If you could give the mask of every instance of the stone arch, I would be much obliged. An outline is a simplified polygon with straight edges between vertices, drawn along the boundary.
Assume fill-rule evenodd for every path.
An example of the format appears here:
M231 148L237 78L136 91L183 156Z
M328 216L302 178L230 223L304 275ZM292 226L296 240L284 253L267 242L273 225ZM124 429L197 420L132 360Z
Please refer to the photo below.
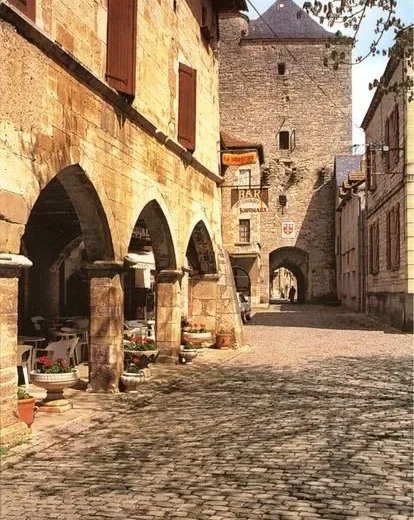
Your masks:
M186 255L193 269L199 272L199 274L212 274L217 273L217 267L216 258L211 237L204 220L199 220L193 227L187 244Z
M149 201L142 207L134 224L140 220L144 220L149 232L157 271L168 270L177 270L177 258L176 251L171 230L172 228L168 210L163 202L154 199Z
M57 223L52 221L57 214L61 216L67 211L67 218L62 220L70 231L66 236L58 237L63 241L51 244L52 254L48 261L52 264L64 248L79 236L83 237L87 251L88 261L103 260L109 261L115 258L112 236L107 217L99 196L94 186L84 170L77 164L64 168L44 185L32 207L26 223L24 241L30 252L30 236L31 228L43 218L45 222L50 220L50 230ZM71 215L78 220L78 225L71 219ZM57 233L57 229L53 230Z
M269 282L272 278L272 273L279 268L284 267L291 271L292 274L296 277L298 288L298 293L297 298L298 302L303 303L308 300L308 288L309 284L308 279L308 268L309 256L307 252L297 247L281 247L271 252L269 256Z

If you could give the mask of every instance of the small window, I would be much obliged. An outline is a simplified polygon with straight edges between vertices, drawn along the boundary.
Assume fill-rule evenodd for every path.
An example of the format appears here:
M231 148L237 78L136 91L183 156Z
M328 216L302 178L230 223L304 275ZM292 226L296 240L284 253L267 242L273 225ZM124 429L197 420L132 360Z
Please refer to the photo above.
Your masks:
M242 243L249 243L250 241L250 220L246 219L243 219L239 221L239 241Z
M286 70L286 68L285 63L278 63L277 66L278 74L280 75L284 75Z
M241 186L250 186L251 182L251 170L249 169L240 169L239 172L239 180L238 185Z
M279 149L284 150L289 150L290 142L289 136L289 132L287 131L282 131L280 132L279 133Z
M35 21L36 9L36 0L9 0L10 4L14 6L21 11L21 13L25 15L25 16L33 21Z

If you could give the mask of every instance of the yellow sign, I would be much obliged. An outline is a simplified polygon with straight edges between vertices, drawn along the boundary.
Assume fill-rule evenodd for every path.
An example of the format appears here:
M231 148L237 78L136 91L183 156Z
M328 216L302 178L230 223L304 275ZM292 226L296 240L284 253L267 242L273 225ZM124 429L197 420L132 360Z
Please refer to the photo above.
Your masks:
M255 163L257 159L256 152L252 151L254 152L249 152L240 154L222 153L222 165L233 165L237 166Z

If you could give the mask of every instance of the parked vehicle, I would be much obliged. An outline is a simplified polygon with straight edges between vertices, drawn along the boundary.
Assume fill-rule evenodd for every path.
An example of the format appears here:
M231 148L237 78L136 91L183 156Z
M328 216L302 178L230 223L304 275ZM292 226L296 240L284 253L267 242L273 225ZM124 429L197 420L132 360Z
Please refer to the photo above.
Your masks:
M243 323L245 323L251 319L251 308L250 301L249 297L245 295L242 293L237 293L238 295L239 304L240 308L241 316Z

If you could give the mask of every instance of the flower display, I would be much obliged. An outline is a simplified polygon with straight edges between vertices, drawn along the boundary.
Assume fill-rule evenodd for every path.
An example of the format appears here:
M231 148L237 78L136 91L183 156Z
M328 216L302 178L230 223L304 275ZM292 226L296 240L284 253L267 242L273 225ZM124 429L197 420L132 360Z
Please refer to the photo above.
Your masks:
M65 360L60 358L53 362L46 356L40 356L36 361L37 367L36 371L39 373L68 373L72 371L68 364Z
M125 349L129 350L140 351L157 350L157 346L154 340L144 337L138 336L134 336L127 342L125 342Z
M206 328L206 324L202 323L198 324L197 323L191 324L193 323L189 322L189 327L188 332L193 333L206 333L210 332L210 330Z

